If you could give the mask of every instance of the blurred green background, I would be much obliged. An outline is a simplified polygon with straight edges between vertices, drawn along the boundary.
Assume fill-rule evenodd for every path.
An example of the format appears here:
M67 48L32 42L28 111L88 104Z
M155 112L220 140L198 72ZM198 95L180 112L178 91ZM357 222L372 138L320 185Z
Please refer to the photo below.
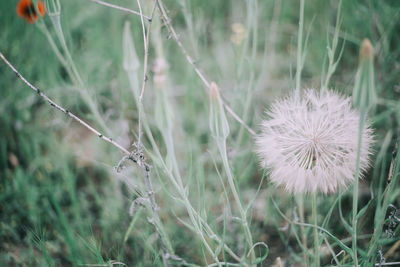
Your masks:
M139 172L133 164L119 174L113 169L122 157L121 153L45 103L14 75L7 65L0 63L0 264L7 266L73 266L81 264L104 264L113 260L123 262L129 266L157 266L162 264L154 228L147 222L145 210L140 210L132 219L128 211L135 193L144 185ZM294 86L299 6L298 1L233 1L167 0L164 4L182 42L209 80L216 81L231 107L257 132L264 111L272 101L290 92ZM123 65L123 25L128 20L141 67L144 57L140 17L102 6L88 0L61 1L61 23L67 46L78 71L99 113L110 130L112 137L129 149L137 137L138 112ZM386 144L378 168L374 165L361 183L361 208L371 199L377 182L373 180L373 171L377 171L379 177L387 177L393 149L399 134L400 95L400 0L342 1L339 50L343 47L343 53L336 71L331 80L330 87L351 96L358 63L359 46L364 38L369 38L375 49L375 76L378 105L370 118L376 135L376 151ZM174 112L173 135L181 171L190 188L190 198L221 234L220 215L224 213L224 191L214 166L220 164L208 127L208 98L199 79L162 23L158 20L159 35L168 67L166 83ZM79 90L55 55L39 26L27 23L15 14L17 0L0 1L0 50L27 79L55 101L84 119L96 128L104 130L83 99ZM279 256L289 265L302 264L302 255L294 237L270 202L271 195L275 198L287 216L292 216L293 198L271 187L265 179L254 205L251 229L257 240L266 242L271 250L264 266L271 266ZM302 80L302 88L320 87L324 67L327 61L327 42L332 39L335 28L338 1L307 0L305 7L305 32L308 36ZM199 240L178 219L187 216L174 199L162 169L155 162L152 173L160 215L177 255L190 263L204 265L207 258ZM228 114L231 130L228 145L230 159L244 202L248 201L255 194L263 176L253 150L253 138ZM157 93L153 83L157 44L150 41L149 79L144 98L144 106L156 141L163 155L166 151L157 122L155 107ZM243 248L243 241L230 221L225 241L239 251ZM327 228L339 238L349 237L337 216L332 216ZM366 246L373 230L373 206L365 217L361 233L366 235L365 244L359 246ZM336 195L321 196L320 213L326 215ZM351 193L344 193L342 203L344 217L351 218ZM112 3L138 10L136 1L120 0ZM57 36L47 13L43 18L52 36ZM144 144L149 159L154 154L147 138ZM398 189L393 196L393 205L400 207ZM400 260L399 249L386 260ZM142 2L147 15L152 0ZM383 254L392 246L393 242L382 246ZM238 23L245 30L241 37L237 30ZM323 262L331 264L327 256Z

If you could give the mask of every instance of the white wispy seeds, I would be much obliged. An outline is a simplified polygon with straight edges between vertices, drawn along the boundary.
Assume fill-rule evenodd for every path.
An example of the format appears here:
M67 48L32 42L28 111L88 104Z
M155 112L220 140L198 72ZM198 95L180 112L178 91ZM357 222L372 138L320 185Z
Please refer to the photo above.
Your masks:
M270 171L270 179L276 186L284 186L286 190L292 193L303 193L320 191L324 193L334 192L340 187L345 187L354 181L356 168L360 115L357 110L351 108L351 98L346 98L335 92L329 91L322 93L309 89L297 100L293 95L275 102L267 114L269 119L262 122L262 132L256 138L256 150L261 160L261 164ZM373 140L371 127L366 123L362 133L360 168L361 176L368 167L371 150L371 145Z

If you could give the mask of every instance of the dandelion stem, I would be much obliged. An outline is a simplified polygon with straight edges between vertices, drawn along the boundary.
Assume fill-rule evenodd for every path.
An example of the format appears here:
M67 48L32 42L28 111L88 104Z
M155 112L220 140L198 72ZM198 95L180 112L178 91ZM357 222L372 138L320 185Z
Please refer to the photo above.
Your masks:
M300 226L301 236L302 245L304 249L303 250L303 257L304 261L308 264L308 258L307 254L308 250L307 245L307 235L305 231L304 226ZM304 223L304 196L303 194L299 194L296 198L299 210L299 218L301 223Z
M317 193L315 192L313 193L312 194L312 217L313 223L315 227L313 228L314 240L314 257L315 267L319 267L320 266L319 251L319 244L318 231L317 212Z
M360 165L361 150L362 142L362 137L365 120L366 112L362 110L361 109L360 114L359 131L357 151L356 167L355 176L355 181L353 189L353 199L352 216L352 242L353 256L354 266L358 266L357 243L357 237L358 233L357 226L358 221L357 217L358 209L358 201L359 187Z

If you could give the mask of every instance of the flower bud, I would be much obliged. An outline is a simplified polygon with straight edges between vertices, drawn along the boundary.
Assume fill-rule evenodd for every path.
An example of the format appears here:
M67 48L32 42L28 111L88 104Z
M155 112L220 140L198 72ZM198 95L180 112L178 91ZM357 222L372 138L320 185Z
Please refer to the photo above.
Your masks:
M369 39L364 39L360 48L359 57L360 57L360 61L373 59L373 56L374 52L373 47Z
M359 59L359 64L355 79L355 83L353 91L353 104L361 110L367 110L373 108L376 102L376 97L374 77L374 73L373 54L374 54L373 47L371 43L368 39L364 39L360 48Z

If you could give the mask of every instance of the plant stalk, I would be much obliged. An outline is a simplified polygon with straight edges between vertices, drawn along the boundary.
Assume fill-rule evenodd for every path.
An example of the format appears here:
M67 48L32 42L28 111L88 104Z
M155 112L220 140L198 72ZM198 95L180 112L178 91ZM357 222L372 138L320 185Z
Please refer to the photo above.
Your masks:
M319 267L320 266L319 249L319 244L318 231L317 226L318 228L317 215L317 193L315 192L313 193L312 194L312 220L314 225L313 229L314 241L314 257L315 267Z

